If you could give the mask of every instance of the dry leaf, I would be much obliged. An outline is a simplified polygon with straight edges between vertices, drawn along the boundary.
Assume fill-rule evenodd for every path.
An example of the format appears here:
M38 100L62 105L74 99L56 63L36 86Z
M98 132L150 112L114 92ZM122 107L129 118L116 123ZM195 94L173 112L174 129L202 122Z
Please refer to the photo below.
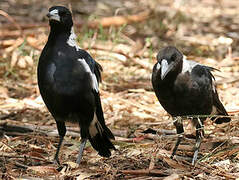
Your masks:
M167 164L173 168L178 169L184 170L188 170L188 168L182 164L180 164L174 160L170 158L166 157L163 158L163 159Z
M55 167L49 166L31 166L27 168L29 169L27 170L32 170L36 172L36 173L45 174L58 174L58 172Z
M16 65L18 58L19 53L18 52L16 49L15 51L13 51L11 59L11 67L14 67Z
M180 178L181 177L177 174L173 174L171 175L166 177L162 180L179 180Z
M37 152L32 151L28 153L29 156L33 157L42 158L40 159L45 159L45 157L39 153Z
M34 65L33 60L31 56L24 56L24 58L28 65L33 66Z
M81 172L79 176L76 176L76 178L77 180L81 180L89 178L93 175L95 175L93 173Z
M27 66L25 58L21 56L18 60L17 64L18 66L19 67L25 69Z

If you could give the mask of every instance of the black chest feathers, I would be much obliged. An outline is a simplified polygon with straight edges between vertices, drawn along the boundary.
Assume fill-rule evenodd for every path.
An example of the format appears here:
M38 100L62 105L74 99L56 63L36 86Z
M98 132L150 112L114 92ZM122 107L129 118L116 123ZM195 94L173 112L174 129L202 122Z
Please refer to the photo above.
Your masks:
M196 66L191 73L187 72L178 74L174 80L170 81L165 81L164 83L160 83L157 88L158 88L158 92L157 98L158 96L159 101L166 111L173 116L192 115L201 115L210 114L212 110L213 101L212 92L212 84L211 79L207 77L206 73L199 73Z

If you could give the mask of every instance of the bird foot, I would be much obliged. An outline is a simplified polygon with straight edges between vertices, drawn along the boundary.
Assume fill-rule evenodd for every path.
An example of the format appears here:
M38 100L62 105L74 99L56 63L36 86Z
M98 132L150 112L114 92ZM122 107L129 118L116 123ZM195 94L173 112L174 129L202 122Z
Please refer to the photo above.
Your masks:
M54 158L53 164L54 163L56 165L60 166L60 162L58 158Z

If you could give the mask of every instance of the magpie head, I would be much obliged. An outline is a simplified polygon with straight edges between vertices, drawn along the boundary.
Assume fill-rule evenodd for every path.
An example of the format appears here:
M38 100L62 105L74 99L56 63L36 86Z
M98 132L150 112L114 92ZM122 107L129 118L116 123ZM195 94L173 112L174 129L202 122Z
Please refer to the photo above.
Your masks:
M48 19L49 17L50 26L52 27L57 26L59 28L63 28L63 29L67 28L68 29L72 27L73 25L72 16L70 11L66 7L60 6L54 6L50 8L49 9L49 13L47 15Z
M163 80L170 74L175 74L175 75L179 74L182 69L183 59L183 55L177 48L172 46L167 46L169 47L164 48L158 52L157 58L158 62L157 61L156 67L157 71L161 70L160 71L161 80Z

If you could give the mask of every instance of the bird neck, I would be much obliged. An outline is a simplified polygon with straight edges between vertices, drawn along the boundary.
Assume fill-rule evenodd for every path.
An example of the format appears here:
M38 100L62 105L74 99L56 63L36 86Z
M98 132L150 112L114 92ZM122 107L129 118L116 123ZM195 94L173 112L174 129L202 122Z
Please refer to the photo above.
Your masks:
M58 27L58 29L56 26L52 26L54 27L51 27L50 33L48 38L48 42L52 42L52 43L57 41L66 42L67 42L67 41L71 35L71 29L67 28L66 30L66 28L62 28Z
M175 72L170 72L164 79L164 80L159 81L160 87L168 89L168 88L172 88L179 73L174 71Z

